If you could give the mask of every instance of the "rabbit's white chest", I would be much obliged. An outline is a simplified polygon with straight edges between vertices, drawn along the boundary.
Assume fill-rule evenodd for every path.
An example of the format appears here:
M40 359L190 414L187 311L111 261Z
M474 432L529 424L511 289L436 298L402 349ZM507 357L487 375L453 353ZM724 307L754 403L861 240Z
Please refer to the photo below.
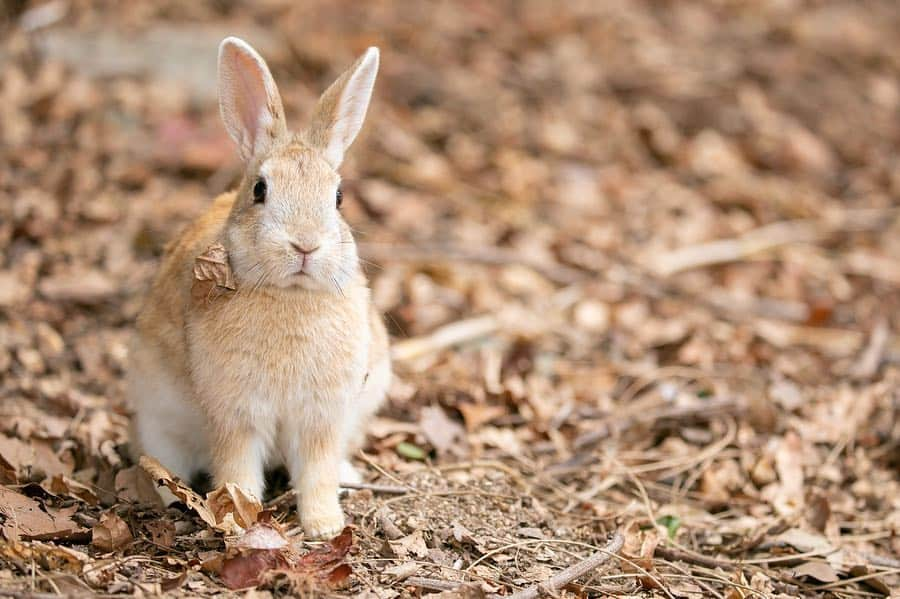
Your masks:
M313 302L267 302L264 310L254 299L237 296L221 306L216 306L188 324L188 333L193 383L197 389L207 390L200 399L205 403L215 402L217 408L236 411L261 417L263 413L284 416L284 412L300 408L311 409L317 403L349 400L362 383L365 375L370 340L368 330L349 331L350 323L360 321L358 310L365 310L365 303L346 300L323 305Z

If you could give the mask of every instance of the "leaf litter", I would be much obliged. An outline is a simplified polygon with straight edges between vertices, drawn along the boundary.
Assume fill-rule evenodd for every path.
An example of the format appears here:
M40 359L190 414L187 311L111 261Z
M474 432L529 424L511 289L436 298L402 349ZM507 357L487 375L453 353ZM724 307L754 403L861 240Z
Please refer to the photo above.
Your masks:
M209 596L253 585L273 596L312 592L374 598L421 596L841 597L886 596L900 588L898 370L900 359L900 182L896 147L900 138L900 11L895 2L630 3L431 3L270 2L231 8L206 0L98 7L66 2L17 2L2 10L0 48L0 391L0 591L16 593ZM365 46L380 45L384 59L367 127L343 168L346 217L355 229L377 303L391 328L397 379L356 463L366 478L341 499L351 527L328 544L309 543L301 535L292 496L275 474L272 497L254 498L232 484L203 495L153 461L131 464L123 379L131 327L166 243L218 193L234 185L241 173L215 110L215 43L227 35L244 35L262 49L273 68L293 123L307 116L319 91ZM236 290L223 247L212 246L195 262L193 298L210 303ZM179 502L164 508L155 489L160 482Z

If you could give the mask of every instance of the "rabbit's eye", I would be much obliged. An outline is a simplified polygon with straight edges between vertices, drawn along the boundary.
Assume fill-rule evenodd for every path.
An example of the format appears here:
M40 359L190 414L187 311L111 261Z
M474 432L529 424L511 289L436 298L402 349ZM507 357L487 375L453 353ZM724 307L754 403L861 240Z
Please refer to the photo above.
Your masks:
M342 205L343 195L342 191L339 187L336 192L336 207L340 209L341 203Z
M267 189L266 181L261 178L257 180L252 189L253 197L255 203L264 203Z

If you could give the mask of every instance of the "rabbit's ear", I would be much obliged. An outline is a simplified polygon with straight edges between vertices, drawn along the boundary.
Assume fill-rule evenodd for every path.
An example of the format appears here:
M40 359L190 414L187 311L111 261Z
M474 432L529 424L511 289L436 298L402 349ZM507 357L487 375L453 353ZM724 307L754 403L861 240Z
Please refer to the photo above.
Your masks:
M309 143L322 151L325 159L336 169L340 166L346 151L358 134L366 114L379 65L379 50L371 46L350 68L327 89L320 98L313 114L312 121L307 133Z
M228 37L220 44L218 58L218 89L220 112L225 128L238 146L241 158L246 162L270 149L274 140L286 132L286 124L281 99L273 78L265 62L249 44L236 37Z

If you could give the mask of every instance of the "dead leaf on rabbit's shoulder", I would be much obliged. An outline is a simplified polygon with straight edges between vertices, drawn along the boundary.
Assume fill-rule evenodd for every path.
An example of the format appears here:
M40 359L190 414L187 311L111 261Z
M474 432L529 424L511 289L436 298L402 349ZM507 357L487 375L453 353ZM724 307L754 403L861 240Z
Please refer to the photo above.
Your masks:
M214 243L195 259L193 270L193 281L191 291L192 299L197 302L211 303L221 297L226 296L236 290L236 283L228 259L227 251L221 243Z

